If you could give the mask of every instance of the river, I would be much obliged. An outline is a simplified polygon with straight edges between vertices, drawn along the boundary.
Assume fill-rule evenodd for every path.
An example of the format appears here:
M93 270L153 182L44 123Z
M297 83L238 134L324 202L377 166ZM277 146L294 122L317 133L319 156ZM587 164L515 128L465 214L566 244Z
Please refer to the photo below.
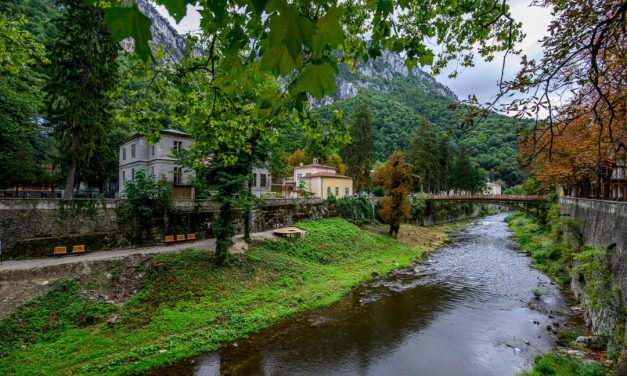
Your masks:
M359 287L342 300L331 307L297 316L245 339L228 345L218 352L205 354L155 371L154 375L394 375L508 376L530 368L534 355L554 348L554 339L547 326L563 325L568 307L558 288L542 273L530 267L530 258L518 252L504 221L505 213L481 219L476 226L452 236L449 244L428 256L425 262L396 272ZM538 287L543 293L538 300L531 291Z

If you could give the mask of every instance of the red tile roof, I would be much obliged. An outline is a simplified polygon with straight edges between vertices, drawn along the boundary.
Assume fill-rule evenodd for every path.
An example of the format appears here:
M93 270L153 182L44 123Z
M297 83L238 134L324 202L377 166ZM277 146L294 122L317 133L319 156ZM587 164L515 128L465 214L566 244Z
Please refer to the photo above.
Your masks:
M334 167L318 164L306 164L308 165L299 166L295 166L294 168L295 170L298 169L315 167L318 168L327 169L335 171L337 169Z
M352 179L350 177L334 173L320 172L319 173L315 173L304 176L303 177L304 179L318 177L330 177L344 179Z

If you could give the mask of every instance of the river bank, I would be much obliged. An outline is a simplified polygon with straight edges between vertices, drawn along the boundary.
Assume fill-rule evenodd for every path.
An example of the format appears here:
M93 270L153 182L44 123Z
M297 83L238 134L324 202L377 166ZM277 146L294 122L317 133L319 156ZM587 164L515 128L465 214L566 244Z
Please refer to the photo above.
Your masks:
M204 352L215 350L224 344L275 323L296 313L327 306L345 296L351 289L372 278L409 265L427 251L437 248L446 238L446 226L427 228L418 248L404 245L390 238L361 229L341 219L327 219L299 224L308 234L304 240L261 242L245 254L236 256L233 263L225 268L214 268L208 252L190 251L179 254L158 255L136 266L136 272L143 276L137 293L121 305L93 299L90 290L97 287L70 281L56 283L46 295L21 307L16 313L0 323L0 372L14 375L97 374L119 374L144 371Z
M594 273L596 281L590 278L590 286L595 289L607 288L602 272L603 264L595 261L593 266L585 261L591 255L596 256L599 251L582 243L576 223L560 218L558 209L554 206L548 215L548 223L542 224L537 220L522 213L515 213L505 219L513 233L512 238L520 247L521 251L531 256L533 266L545 273L570 296L571 306L571 318L564 327L554 329L558 346L555 351L545 353L536 357L533 369L521 376L542 376L548 374L560 376L575 376L580 375L603 376L611 372L611 365L618 360L623 340L621 333L595 333L587 327L584 318L585 310L593 307L580 307L576 297L571 288L571 279L580 272L582 264L589 269L593 267L595 272L588 270L587 277ZM544 293L540 289L533 292L539 297ZM599 300L594 304L605 304L608 302ZM572 262L575 260L583 261L577 265ZM606 291L603 295L611 294L611 291Z
M176 364L151 371L151 376L218 375L275 375L284 374L306 376L328 375L333 376L357 375L376 376L390 375L469 376L513 376L532 367L534 356L553 349L555 345L553 330L563 326L568 319L569 309L559 289L546 275L530 267L530 258L519 252L503 219L506 215L500 214L475 221L472 226L451 235L446 245L425 256L423 261L375 278L357 287L335 304L291 317L259 332L233 342L222 348ZM539 287L545 292L537 299L532 291ZM408 238L414 237L407 231Z

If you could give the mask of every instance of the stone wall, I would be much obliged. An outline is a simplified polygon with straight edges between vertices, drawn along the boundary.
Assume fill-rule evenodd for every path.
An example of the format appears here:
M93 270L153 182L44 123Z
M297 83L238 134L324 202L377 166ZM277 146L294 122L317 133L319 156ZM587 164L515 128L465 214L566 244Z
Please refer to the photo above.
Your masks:
M127 228L118 228L116 213L118 200L84 200L76 199L71 201L52 199L0 199L0 237L4 259L50 256L54 246L67 246L69 251L74 244L85 244L88 250L101 250L135 245L157 243L167 234L198 233L201 238L213 237L211 226L218 214L218 206L210 200L173 200L171 212L163 228L153 229L151 238L138 239L137 234ZM255 207L253 211L253 231L261 231L291 225L304 219L319 219L336 215L323 200L312 199L270 199ZM242 221L236 221L235 226L237 232L243 232Z
M607 246L607 261L610 269L612 280L619 297L621 307L603 307L595 308L585 303L589 300L577 275L572 276L571 285L573 291L585 309L585 316L587 324L596 332L611 331L621 316L621 311L627 307L627 203L580 198L560 197L560 211L562 215L570 217L580 222L585 241L593 245Z

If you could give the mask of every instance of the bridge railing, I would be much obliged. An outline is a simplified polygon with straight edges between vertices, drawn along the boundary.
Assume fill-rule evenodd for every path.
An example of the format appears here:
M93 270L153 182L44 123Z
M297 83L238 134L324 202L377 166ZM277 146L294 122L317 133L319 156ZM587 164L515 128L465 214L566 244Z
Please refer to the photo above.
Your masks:
M427 195L425 199L432 201L451 201L455 200L476 201L507 201L530 202L534 202L541 201L545 198L540 195L510 195L472 194L461 194L459 195Z

